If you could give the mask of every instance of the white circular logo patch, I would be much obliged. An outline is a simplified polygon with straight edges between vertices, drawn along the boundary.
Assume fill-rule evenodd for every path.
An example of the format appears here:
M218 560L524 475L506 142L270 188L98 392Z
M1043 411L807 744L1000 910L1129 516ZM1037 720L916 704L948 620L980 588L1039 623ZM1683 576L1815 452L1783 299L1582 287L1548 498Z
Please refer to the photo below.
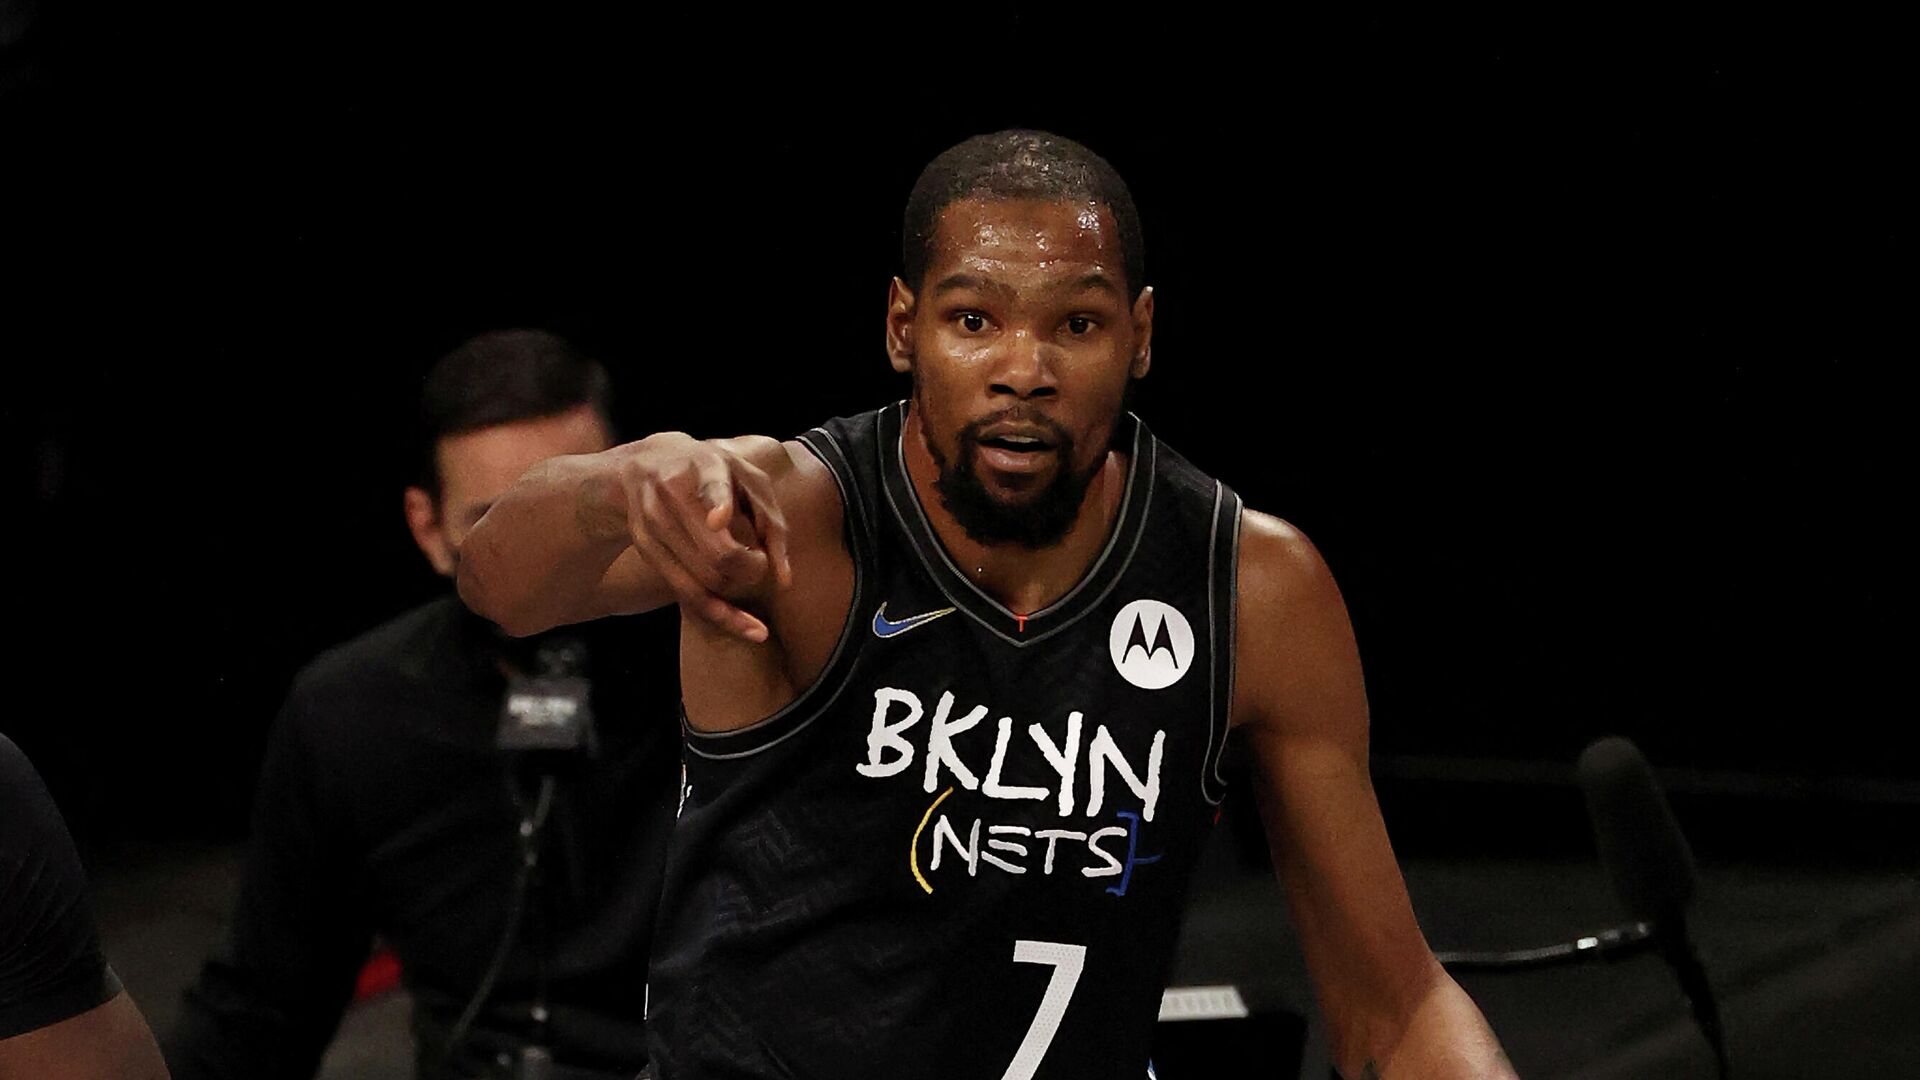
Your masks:
M1142 599L1128 604L1116 616L1109 633L1110 655L1119 674L1135 686L1150 690L1168 687L1184 676L1194 657L1195 649L1193 633L1187 619L1174 607L1156 600Z

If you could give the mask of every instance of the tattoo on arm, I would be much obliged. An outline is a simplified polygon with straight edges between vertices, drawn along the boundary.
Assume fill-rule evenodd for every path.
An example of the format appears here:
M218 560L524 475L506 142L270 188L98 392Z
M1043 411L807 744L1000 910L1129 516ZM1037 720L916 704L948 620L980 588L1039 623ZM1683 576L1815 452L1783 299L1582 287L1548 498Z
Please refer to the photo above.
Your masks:
M1380 1080L1380 1075L1375 1062L1370 1059L1364 1063L1358 1080Z

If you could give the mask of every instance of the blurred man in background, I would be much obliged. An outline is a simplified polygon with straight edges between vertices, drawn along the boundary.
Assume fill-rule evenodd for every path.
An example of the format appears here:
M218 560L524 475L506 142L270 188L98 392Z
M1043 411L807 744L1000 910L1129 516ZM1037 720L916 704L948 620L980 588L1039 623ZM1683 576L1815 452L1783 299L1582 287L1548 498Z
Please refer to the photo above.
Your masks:
M186 994L181 1022L166 1041L168 1060L180 1080L311 1078L348 1005L376 934L393 951L412 996L418 1075L429 1078L538 1075L577 1080L632 1075L646 1063L642 1012L649 941L678 784L674 622L592 624L568 635L514 640L467 610L449 588L442 596L322 655L299 674L274 726L258 787L250 848L229 938ZM438 574L453 578L468 530L526 468L555 455L596 452L613 445L607 372L550 333L521 330L481 334L440 360L424 382L420 473L403 500L412 537Z
M0 1080L161 1080L168 1075L148 1026L103 957L79 858L65 824L38 774L12 741L0 734Z

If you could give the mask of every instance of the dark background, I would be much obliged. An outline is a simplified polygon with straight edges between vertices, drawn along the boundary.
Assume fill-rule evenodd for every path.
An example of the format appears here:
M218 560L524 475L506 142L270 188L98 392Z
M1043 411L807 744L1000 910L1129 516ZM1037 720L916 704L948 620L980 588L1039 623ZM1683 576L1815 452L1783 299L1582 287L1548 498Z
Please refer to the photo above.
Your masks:
M1557 784L1582 744L1608 731L1632 734L1679 789L1877 806L1920 803L1920 767L1899 751L1908 717L1893 516L1912 480L1895 443L1910 243L1895 80L1876 25L1541 25L1361 14L1337 25L1203 25L1176 9L1045 18L1004 3L825 27L717 17L452 16L399 23L370 9L15 3L0 26L0 259L9 684L0 724L40 765L84 841L239 834L266 726L293 671L314 653L442 589L410 544L400 512L417 381L436 356L479 329L536 324L572 336L613 368L625 430L783 434L905 394L881 353L882 308L907 188L928 157L970 133L1021 124L1061 131L1104 153L1135 186L1159 305L1155 366L1136 407L1172 446L1316 539L1343 584L1367 665L1382 774Z

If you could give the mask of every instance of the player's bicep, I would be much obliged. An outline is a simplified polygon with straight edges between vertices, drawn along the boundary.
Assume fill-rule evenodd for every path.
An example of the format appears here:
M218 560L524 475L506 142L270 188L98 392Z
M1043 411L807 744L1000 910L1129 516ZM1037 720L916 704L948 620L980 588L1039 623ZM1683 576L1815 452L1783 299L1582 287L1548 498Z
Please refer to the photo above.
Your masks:
M1294 737L1310 737L1343 751L1364 768L1368 752L1367 705L1358 649L1345 605L1329 569L1306 536L1278 518L1250 510L1243 515L1236 606L1236 679L1233 721L1236 726L1257 723L1262 729Z
M1256 761L1256 787L1272 853L1293 913L1306 959L1325 1008L1336 1027L1383 1025L1398 1018L1418 999L1435 973L1430 951L1421 935L1364 766L1356 764L1345 749L1322 739L1249 730L1249 744Z
M1373 1041L1360 1032L1384 1031L1426 989L1437 968L1421 935L1382 821L1368 772L1368 715L1358 650L1343 602L1327 567L1305 537L1278 519L1248 512L1242 526L1235 720L1252 753L1263 820L1320 997L1338 1036Z

